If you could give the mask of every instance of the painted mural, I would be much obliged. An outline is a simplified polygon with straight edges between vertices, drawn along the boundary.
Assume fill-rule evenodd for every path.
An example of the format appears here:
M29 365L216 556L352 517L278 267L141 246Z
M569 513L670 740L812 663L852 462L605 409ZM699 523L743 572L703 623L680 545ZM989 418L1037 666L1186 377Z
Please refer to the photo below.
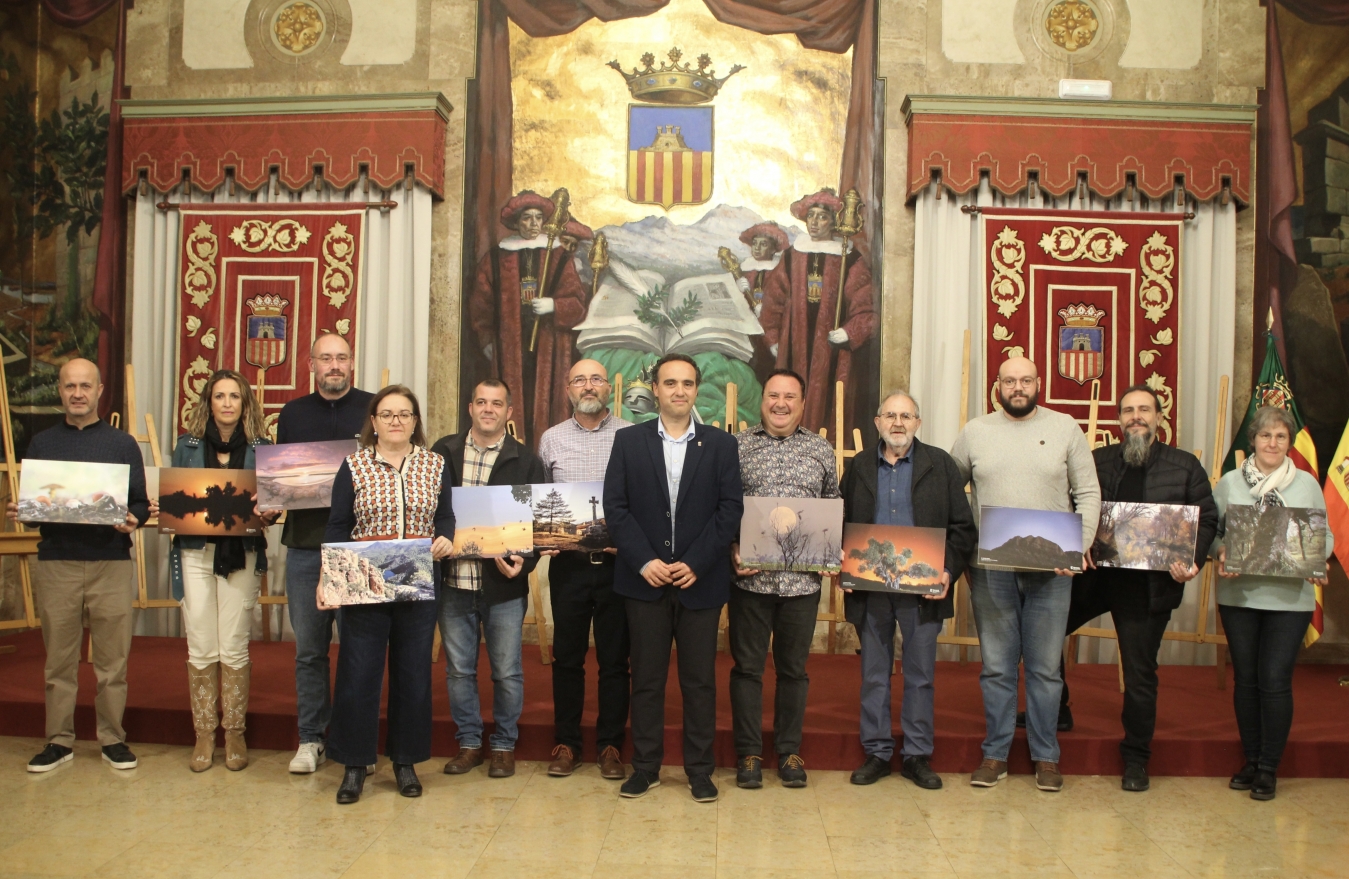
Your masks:
M499 375L513 388L516 431L534 444L543 431L571 415L564 385L568 366L582 355L598 359L621 383L624 418L641 422L656 416L650 367L666 352L693 356L705 376L696 411L703 422L727 423L727 385L736 385L736 422L757 422L763 380L777 366L793 368L808 379L806 426L835 428L834 382L844 380L848 419L877 396L877 295L869 261L852 237L861 230L858 196L839 189L851 79L851 54L806 49L790 35L767 35L716 21L702 0L674 0L652 15L606 23L593 20L560 37L532 37L510 23L512 126L511 198L493 207L496 229L476 229L480 246L465 290L463 392L466 400L477 378Z

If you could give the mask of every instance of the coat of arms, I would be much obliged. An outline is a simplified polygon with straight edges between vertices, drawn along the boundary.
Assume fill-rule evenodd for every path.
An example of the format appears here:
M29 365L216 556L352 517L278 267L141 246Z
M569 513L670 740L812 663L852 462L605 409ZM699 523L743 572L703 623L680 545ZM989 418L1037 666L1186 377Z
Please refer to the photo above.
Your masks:
M247 318L245 360L252 365L264 369L281 364L287 358L287 318L283 313L289 302L281 297L268 293L249 299L245 303L252 312Z
M1105 362L1104 349L1104 329L1098 326L1099 321L1106 316L1106 312L1091 305L1079 303L1059 310L1058 314L1065 321L1058 329L1058 370L1059 374L1082 385L1102 376Z

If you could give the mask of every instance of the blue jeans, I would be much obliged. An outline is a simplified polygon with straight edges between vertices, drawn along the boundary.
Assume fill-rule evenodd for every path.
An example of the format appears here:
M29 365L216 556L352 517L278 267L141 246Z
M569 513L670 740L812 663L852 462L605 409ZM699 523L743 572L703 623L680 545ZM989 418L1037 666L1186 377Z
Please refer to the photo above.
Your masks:
M970 567L972 589L971 595L982 655L981 688L985 708L987 732L983 745L983 757L1006 762L1014 735L1018 693L1018 664L1024 662L1026 674L1027 733L1032 761L1058 762L1057 722L1062 683L1060 665L1071 596L1071 578L1049 572L1001 571Z
M439 619L446 658L448 692L452 719L457 727L456 738L463 749L482 747L484 725L481 714L477 674L480 631L485 636L494 687L493 706L494 730L490 738L491 750L513 751L518 735L518 722L523 708L522 629L526 606L525 597L489 605L482 592L441 587Z
M320 578L321 554L319 550L288 548L286 576L287 607L296 642L296 687L300 742L324 743L332 712L329 649L331 644L333 624L339 620L340 611L321 611L317 609L316 592Z
M903 639L902 652L903 700L901 710L902 756L931 756L934 748L934 680L937 640L942 628L941 621L923 623L920 618L921 605L929 600L915 595L895 595L868 591L865 618L858 630L861 649L861 743L866 754L890 762L895 744L892 728L891 701L895 630L897 623Z

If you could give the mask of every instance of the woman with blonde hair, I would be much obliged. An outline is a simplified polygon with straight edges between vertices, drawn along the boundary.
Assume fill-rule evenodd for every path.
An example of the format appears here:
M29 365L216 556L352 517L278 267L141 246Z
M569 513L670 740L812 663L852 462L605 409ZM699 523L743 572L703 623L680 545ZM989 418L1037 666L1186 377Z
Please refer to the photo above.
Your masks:
M189 768L200 773L213 765L217 724L225 728L225 763L229 770L241 770L249 764L244 734L250 687L249 640L253 609L258 603L261 576L267 569L265 537L227 537L174 536L169 555L173 596L180 601L188 648L188 669L191 705L196 741ZM179 437L172 456L172 466L217 469L255 469L255 447L271 442L266 438L262 410L243 376L231 370L218 370L208 378L198 403L189 416L187 433ZM218 720L217 703L222 705L223 721ZM277 517L273 513L263 519L268 524ZM157 502L151 512L158 514Z
M423 791L413 766L430 758L432 722L430 657L437 620L437 602L431 599L345 606L339 616L340 649L335 684L327 754L346 767L336 798L338 804L352 804L360 799L368 768L377 760L381 695L387 654L389 689L385 751L391 762L400 795L417 798ZM324 544L356 541L431 538L431 557L438 562L453 550L454 516L451 501L452 474L446 458L427 449L417 398L406 386L390 384L372 398L358 451L345 459L334 480L330 517L324 537Z

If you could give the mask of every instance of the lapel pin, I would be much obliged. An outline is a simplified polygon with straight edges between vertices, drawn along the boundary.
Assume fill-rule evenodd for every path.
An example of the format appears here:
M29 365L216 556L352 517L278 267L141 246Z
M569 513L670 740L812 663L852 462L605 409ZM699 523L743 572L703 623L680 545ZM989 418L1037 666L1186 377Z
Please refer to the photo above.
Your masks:
M697 444L698 448L702 446L702 442L698 440Z

